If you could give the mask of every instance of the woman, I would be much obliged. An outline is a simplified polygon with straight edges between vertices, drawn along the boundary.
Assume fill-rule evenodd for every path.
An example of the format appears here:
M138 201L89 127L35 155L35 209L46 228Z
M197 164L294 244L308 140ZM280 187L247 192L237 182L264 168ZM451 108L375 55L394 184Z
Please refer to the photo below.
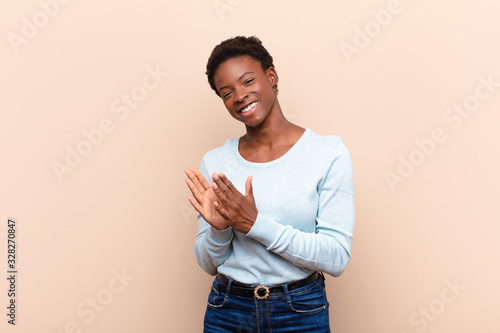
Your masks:
M298 126L285 119L278 100L278 76L271 56L256 37L235 37L222 42L214 48L207 64L207 76L211 87L222 100L230 115L245 125L246 133L240 138L227 140L224 145L205 154L199 170L192 168L185 170L187 177L186 182L193 195L188 199L199 214L199 230L195 245L195 252L199 265L209 274L216 275L208 300L204 323L204 332L330 332L328 308L323 272L336 277L342 274L351 258L350 251L354 225L354 191L351 158L341 139L335 136L324 136Z

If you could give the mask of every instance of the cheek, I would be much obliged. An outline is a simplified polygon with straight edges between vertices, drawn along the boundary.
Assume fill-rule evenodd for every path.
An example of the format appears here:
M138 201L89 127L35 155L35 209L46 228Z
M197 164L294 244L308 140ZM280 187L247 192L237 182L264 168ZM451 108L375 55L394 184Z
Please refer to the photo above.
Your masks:
M273 97L273 89L271 85L263 84L258 87L259 95L260 93L261 97L266 99L267 100L272 99Z
M231 104L230 99L224 99L223 102L224 105L228 111L231 111L231 107L232 103Z
M259 98L260 98L262 105L266 107L266 108L272 105L273 103L273 95L267 91L261 91Z

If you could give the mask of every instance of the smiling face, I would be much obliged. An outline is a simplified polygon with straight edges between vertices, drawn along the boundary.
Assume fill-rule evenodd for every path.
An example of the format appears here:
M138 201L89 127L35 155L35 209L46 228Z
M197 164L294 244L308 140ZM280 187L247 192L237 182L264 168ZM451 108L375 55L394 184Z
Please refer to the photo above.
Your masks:
M233 117L248 126L254 127L260 125L264 121L277 105L277 91L276 86L278 82L278 76L273 66L264 71L260 62L248 56L239 56L231 58L221 64L214 75L214 79L216 88L223 101L226 108Z

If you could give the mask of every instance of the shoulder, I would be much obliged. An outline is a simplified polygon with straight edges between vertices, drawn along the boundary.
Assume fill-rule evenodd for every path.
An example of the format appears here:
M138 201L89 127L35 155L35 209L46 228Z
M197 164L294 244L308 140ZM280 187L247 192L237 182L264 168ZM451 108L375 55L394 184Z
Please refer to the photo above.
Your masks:
M348 181L346 186L352 186L353 170L351 157L349 152L344 144L343 140L340 136L332 135L321 135L310 131L309 149L314 152L315 155L316 165L320 171L322 180L321 187L328 183L329 184Z
M344 144L343 140L340 136L332 135L324 135L316 133L307 128L308 134L306 142L307 144L307 148L314 152L324 155L332 157L348 153L347 149Z
M217 161L223 160L231 157L234 153L234 147L237 147L239 138L232 138L234 139L230 139L226 140L224 144L205 153L202 160L206 162Z

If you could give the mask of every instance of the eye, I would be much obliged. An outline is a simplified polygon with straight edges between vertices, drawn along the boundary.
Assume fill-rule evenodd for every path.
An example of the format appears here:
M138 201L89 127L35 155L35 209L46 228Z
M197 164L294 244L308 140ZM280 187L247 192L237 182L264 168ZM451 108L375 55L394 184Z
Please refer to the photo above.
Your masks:
M246 85L250 84L251 83L256 79L254 78L252 78L247 80L243 83Z
M228 98L226 97L230 96L231 92L227 92L223 94L222 93L222 98Z

